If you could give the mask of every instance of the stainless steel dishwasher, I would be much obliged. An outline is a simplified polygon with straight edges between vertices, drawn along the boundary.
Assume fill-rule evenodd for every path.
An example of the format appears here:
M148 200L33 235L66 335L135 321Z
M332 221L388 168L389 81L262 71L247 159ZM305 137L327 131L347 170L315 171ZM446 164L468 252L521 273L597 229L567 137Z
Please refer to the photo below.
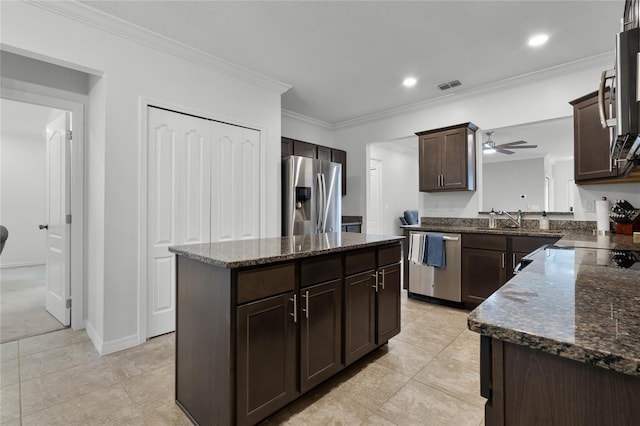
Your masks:
M421 264L417 264L409 260L409 282L408 289L409 297L416 294L454 302L461 302L461 235L457 234L430 232L411 232L411 234L438 235L442 235L445 243L445 268L437 268Z

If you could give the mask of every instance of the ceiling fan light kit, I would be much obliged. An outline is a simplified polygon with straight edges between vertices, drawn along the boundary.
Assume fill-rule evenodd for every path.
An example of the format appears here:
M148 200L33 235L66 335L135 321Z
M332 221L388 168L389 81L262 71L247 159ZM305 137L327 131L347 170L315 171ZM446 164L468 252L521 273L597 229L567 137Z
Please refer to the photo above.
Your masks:
M488 137L486 142L483 143L483 154L491 154L497 152L504 154L511 155L515 153L512 149L533 148L537 148L537 145L529 144L525 141L522 140L505 143L497 145L491 138L494 131L487 131L486 133Z

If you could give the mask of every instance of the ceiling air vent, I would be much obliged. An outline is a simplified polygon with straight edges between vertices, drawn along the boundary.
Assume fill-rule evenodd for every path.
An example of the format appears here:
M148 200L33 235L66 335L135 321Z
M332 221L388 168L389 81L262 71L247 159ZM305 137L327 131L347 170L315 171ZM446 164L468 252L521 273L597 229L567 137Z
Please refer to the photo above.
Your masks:
M437 85L437 86L439 89L444 91L445 90L453 88L461 85L461 82L458 80L455 80L444 83L438 84Z

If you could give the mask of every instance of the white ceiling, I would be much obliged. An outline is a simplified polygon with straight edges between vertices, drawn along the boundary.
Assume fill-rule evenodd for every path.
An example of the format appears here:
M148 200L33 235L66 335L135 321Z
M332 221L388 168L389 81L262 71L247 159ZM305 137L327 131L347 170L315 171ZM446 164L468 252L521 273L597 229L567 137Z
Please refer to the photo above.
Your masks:
M89 6L293 86L282 98L283 109L334 124L476 87L584 58L614 52L615 37L624 8L624 0L593 1L292 1L82 1ZM526 45L528 37L540 31L551 35L548 44L535 50ZM443 93L434 85L456 79L464 84ZM400 83L407 74L418 78L418 84L412 89L403 88Z

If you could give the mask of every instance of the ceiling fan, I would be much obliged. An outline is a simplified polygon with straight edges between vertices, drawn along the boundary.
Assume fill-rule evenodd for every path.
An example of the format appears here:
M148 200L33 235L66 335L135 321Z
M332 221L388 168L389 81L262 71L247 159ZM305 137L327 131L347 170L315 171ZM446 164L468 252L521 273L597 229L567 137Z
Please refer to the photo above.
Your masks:
M537 148L537 145L527 144L527 142L522 140L511 142L505 143L498 145L490 138L495 131L489 131L485 133L489 136L488 137L487 141L483 143L483 153L487 154L491 154L497 152L504 154L510 155L515 153L511 149L533 148Z

